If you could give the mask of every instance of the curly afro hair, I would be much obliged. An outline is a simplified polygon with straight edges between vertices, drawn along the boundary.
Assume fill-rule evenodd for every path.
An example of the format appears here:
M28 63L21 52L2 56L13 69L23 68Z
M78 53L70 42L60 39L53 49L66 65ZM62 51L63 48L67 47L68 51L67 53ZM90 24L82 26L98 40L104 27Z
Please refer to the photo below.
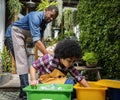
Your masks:
M59 41L56 46L54 50L55 57L58 58L62 58L63 59L68 58L72 58L72 57L76 58L80 58L82 55L82 51L79 45L76 41L68 39L60 41Z

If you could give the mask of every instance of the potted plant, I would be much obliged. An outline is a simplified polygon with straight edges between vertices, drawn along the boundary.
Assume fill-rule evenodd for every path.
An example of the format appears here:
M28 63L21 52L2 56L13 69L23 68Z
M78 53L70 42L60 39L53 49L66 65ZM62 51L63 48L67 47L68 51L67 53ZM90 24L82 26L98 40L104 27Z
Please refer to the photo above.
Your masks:
M5 45L3 49L0 53L0 69L1 67L0 72L0 85L7 83L11 78L12 74L11 73L12 69L11 65L12 65L9 52L8 51Z
M41 1L37 7L36 9L37 11L41 11L46 10L44 9L51 5L57 5L59 3L55 1L49 2L49 0L41 0Z
M8 0L7 3L8 9L10 13L10 17L12 18L12 22L16 21L17 19L18 21L18 14L21 12L23 5L19 0Z
M85 52L82 58L86 63L86 66L89 67L95 67L97 65L98 61L98 55L94 52Z

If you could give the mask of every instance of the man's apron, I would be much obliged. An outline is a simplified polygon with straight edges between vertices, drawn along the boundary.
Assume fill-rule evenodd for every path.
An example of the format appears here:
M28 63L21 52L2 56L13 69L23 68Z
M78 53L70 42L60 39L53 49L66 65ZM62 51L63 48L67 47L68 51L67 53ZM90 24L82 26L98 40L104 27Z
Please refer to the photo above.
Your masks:
M57 69L55 69L51 72L53 73L41 75L39 79L41 83L46 83L50 84L54 83L59 84L64 84L67 78L65 76L62 72Z

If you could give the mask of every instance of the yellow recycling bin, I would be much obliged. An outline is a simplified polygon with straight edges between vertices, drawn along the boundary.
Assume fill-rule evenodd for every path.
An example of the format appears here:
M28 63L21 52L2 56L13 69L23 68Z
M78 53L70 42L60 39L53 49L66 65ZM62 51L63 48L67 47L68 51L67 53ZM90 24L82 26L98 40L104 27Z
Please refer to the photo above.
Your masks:
M116 80L108 79L102 79L94 83L97 85L104 86L106 86L107 87L120 89L120 81Z
M74 89L76 89L76 92L77 100L105 100L106 94L106 92L107 88L103 86L101 86L94 84L97 82L88 82L90 85L90 87L84 87L79 84L80 83L75 84Z
M109 100L120 100L120 81L118 80L106 79L102 79L98 81L95 83L97 85L104 86L108 87L107 98L108 96Z

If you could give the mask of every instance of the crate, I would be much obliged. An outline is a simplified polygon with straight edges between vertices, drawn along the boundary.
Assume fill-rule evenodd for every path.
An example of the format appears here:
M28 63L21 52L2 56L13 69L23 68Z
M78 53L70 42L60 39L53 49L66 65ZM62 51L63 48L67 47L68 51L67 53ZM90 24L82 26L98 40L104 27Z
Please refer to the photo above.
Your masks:
M28 86L23 89L23 90L27 92L27 100L71 100L71 93L73 90L73 85L69 84L55 84L55 88L53 89L54 88L51 89L52 86L50 86L54 84L40 84L35 88L31 87L33 86ZM45 89L45 87L48 87L48 89Z
M79 84L80 83L75 84L74 89L75 87L76 92L77 100L105 100L106 94L106 92L107 88L102 86L96 85L95 82L88 82L90 85L90 87L84 87Z
M101 86L105 86L108 87L107 93L106 94L108 99L111 100L120 100L120 81L118 80L106 79L102 79L98 81L97 80L96 84Z
M109 100L120 100L120 89L114 88L109 88L108 87L107 96Z

